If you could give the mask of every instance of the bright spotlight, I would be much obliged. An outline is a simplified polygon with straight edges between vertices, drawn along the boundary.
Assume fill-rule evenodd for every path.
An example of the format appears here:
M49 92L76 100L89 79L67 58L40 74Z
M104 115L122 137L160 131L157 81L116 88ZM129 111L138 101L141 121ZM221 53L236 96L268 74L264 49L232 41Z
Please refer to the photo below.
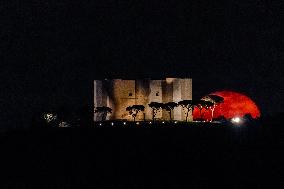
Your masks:
M152 122L149 122L149 124L152 124Z
M241 118L237 117L233 118L232 118L231 122L232 120L232 123L236 123L237 124L241 122Z
M162 123L165 124L164 120Z
M124 125L126 125L126 122L123 122Z
M139 122L136 122L137 125L139 125Z
M113 126L114 124L112 121L111 125Z
M177 121L173 122L176 124L177 124Z
M99 123L100 126L102 126L102 123Z

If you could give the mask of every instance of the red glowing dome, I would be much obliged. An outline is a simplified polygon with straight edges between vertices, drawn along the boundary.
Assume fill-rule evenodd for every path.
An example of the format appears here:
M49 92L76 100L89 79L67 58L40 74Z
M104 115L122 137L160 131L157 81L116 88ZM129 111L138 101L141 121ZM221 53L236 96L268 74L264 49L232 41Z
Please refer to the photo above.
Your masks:
M223 115L226 119L230 119L236 117L242 117L247 114L249 114L254 118L260 117L260 111L256 104L250 98L245 95L236 92L228 91L218 91L220 92L216 92L209 94L212 95L216 95L220 96L224 98L224 102L216 106L214 113L213 118L217 118ZM208 120L212 119L211 118L211 110L210 109L206 110L202 110L202 114L204 112L203 119ZM194 119L199 119L200 117L200 111L196 108L195 107L193 114Z

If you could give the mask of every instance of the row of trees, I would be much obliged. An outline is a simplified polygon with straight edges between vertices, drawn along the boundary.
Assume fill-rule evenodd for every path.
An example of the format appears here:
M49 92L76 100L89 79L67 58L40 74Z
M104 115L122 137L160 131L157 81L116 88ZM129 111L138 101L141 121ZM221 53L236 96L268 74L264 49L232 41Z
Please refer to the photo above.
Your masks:
M199 100L183 100L177 103L173 102L170 102L163 104L164 103L152 102L148 105L152 108L153 114L152 112L153 117L152 118L154 122L154 120L156 115L159 110L164 109L169 112L170 118L172 121L172 111L173 111L175 107L181 106L183 109L185 113L186 117L186 122L188 121L189 113L191 110L193 114L194 108L198 108L200 113L200 119L203 119L203 117L205 113L205 111L202 112L202 110L206 110L210 109L211 111L211 122L213 119L214 115L214 111L217 105L221 103L223 103L224 99L222 97L215 95L209 95Z
M198 108L200 113L200 119L204 119L203 118L205 111L201 111L205 109L206 111L210 109L211 111L211 122L213 119L214 115L214 111L217 105L223 102L225 100L221 97L216 95L209 95L199 100L183 100L177 103L173 102L163 103L156 102L152 102L148 105L152 110L152 120L154 121L156 116L158 112L164 109L169 112L170 120L172 120L172 112L175 108L179 106L182 107L185 113L186 117L186 121L188 121L189 113L190 111L194 112L194 108ZM146 108L142 105L134 105L126 108L126 109L133 118L134 122L139 112L143 112ZM108 114L112 113L112 109L108 107L98 107L95 109L95 113L99 113L102 117L103 122L106 118L107 114Z

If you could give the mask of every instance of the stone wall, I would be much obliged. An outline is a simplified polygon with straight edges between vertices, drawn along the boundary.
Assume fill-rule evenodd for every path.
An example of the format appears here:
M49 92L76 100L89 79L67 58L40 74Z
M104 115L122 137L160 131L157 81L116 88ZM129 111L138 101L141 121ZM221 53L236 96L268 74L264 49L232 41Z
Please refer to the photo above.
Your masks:
M158 102L162 103L173 102L178 102L182 100L188 100L192 99L192 79L168 78L164 79L166 80L152 80L148 79L136 80L125 80L121 79L105 80L94 80L94 107L103 106L107 106L113 109L113 113L106 119L117 120L132 120L132 118L126 110L126 107L134 105L145 105L145 111L138 113L137 120L152 120L152 109L147 105L151 102ZM175 120L185 120L185 116L184 112L180 107L176 107L172 113L172 118ZM156 119L164 120L168 120L170 119L168 111L162 110L156 115ZM98 120L97 116L94 114L94 120ZM189 120L192 120L192 117L190 116Z

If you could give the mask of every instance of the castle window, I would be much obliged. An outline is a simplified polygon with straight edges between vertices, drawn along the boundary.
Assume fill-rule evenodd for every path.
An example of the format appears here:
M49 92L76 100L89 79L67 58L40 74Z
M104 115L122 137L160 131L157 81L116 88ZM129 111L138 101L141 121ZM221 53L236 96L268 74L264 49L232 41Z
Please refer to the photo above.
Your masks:
M159 96L159 92L156 92L156 96Z
M129 93L129 96L132 96L132 93Z

